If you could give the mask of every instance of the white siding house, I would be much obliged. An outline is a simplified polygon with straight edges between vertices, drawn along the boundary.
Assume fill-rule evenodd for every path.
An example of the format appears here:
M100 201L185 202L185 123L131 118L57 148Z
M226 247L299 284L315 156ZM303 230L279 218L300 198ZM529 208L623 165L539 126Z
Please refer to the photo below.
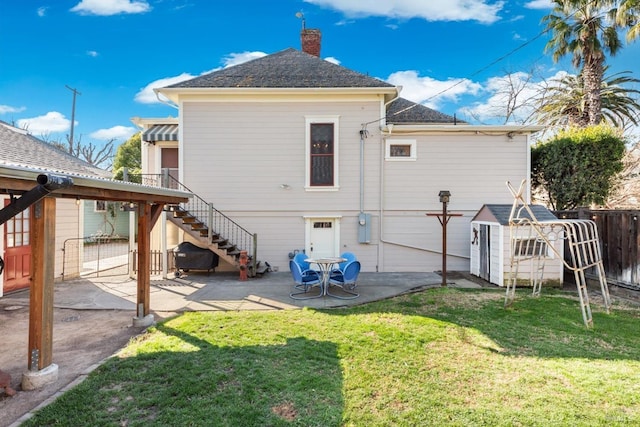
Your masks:
M473 126L400 97L400 88L291 48L261 58L156 90L179 108L178 119L134 119L143 131L143 173L161 174L162 149L178 148L178 181L246 229L257 235L257 258L283 270L288 265L289 253L300 249L311 255L337 255L345 250L356 254L365 271L403 272L440 270L442 225L425 213L441 210L438 194L441 189L451 191L450 209L464 216L452 218L448 227L449 269L469 270L470 258L468 232L472 216L486 203L512 203L505 181L519 182L530 175L529 135L540 127L506 126Z

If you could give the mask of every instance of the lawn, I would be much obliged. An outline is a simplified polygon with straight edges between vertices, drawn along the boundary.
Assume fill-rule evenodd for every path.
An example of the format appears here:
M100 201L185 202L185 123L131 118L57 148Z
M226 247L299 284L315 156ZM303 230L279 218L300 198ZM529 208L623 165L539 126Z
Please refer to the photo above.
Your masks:
M594 329L585 329L577 299L572 294L546 290L541 298L531 298L526 291L520 291L513 307L503 309L504 293L493 290L462 290L438 288L347 309L252 312L187 313L157 325L91 374L88 379L31 418L24 426L62 425L71 426L188 426L485 426L618 426L640 425L640 346L638 336L640 316L639 307L616 304L611 314L604 313L602 307L593 303Z

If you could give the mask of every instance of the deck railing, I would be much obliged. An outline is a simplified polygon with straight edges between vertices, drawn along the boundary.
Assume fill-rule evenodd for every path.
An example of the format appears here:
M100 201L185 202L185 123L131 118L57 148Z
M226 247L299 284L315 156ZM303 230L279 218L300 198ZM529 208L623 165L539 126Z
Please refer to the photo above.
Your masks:
M207 227L208 233L208 241L213 243L213 237L218 235L221 240L225 240L234 245L240 250L246 251L251 258L251 263L255 272L257 257L257 235L250 232L226 215L215 208L212 203L207 202L182 183L175 177L177 170L164 168L161 174L136 174L138 175L127 174L123 175L130 180L134 179L141 184L150 186L174 189L190 193L193 195L188 202L180 204L180 208L186 211Z

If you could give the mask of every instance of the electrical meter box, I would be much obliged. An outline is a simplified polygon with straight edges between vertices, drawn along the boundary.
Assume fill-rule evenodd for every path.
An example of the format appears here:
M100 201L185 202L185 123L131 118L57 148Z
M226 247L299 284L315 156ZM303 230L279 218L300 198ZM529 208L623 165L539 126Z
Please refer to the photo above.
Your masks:
M364 213L360 213L358 217L358 243L370 243L371 237L371 214Z

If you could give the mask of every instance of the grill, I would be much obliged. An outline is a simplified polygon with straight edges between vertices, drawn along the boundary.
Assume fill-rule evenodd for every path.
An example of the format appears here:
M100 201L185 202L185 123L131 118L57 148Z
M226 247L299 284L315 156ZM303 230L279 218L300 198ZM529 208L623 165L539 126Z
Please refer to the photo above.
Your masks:
M175 277L179 277L183 272L187 272L191 270L206 270L208 274L212 271L218 266L219 258L217 254L206 248L199 247L189 242L182 242L173 250L176 270Z

